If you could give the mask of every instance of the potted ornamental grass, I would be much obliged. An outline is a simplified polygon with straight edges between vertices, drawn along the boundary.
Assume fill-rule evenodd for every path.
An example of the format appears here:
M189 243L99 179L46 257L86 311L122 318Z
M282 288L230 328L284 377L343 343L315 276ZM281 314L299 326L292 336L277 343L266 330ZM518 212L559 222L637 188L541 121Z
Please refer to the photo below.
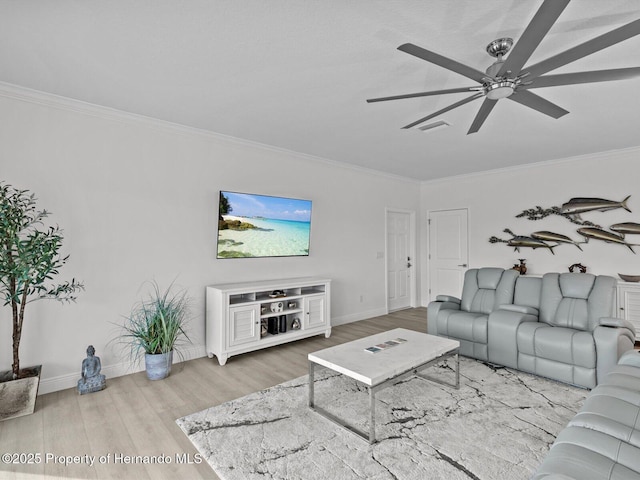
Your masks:
M63 239L62 230L57 226L45 226L44 221L49 215L49 211L37 209L35 196L27 190L20 190L0 181L0 294L5 306L10 308L12 313L12 370L0 373L0 420L33 413L41 369L41 365L22 368L20 361L20 345L24 326L26 305L37 300L51 299L63 302L76 301L76 293L84 288L83 284L74 279L56 285L50 283L70 257L60 255Z
M185 326L189 319L190 311L190 299L184 290L173 291L174 287L173 282L166 290L162 291L156 282L151 282L152 290L148 296L135 304L122 326L123 332L119 339L129 351L134 363L140 363L144 354L146 376L151 380L160 380L170 375L174 352L182 358L180 347L185 343L190 341L185 331Z

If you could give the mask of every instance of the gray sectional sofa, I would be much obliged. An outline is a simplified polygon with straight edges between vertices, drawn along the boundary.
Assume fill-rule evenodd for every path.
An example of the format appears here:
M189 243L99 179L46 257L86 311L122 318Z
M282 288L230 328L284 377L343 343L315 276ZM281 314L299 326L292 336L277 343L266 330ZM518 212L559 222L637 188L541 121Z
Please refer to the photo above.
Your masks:
M582 407L556 439L548 454L531 479L533 480L640 480L640 352L630 351L622 355L617 365L601 379L598 386L591 391Z
M498 268L469 269L466 273L461 299L450 296L439 296L427 306L428 333L460 340L460 354L532 373L585 388L594 388L609 370L615 366L623 353L634 348L635 330L630 322L612 317L616 280L610 276L581 273L547 273L543 277L519 276L517 271Z
M543 277L519 276L516 271L497 268L469 269L466 273L461 299L449 296L440 296L428 305L428 333L460 340L460 353L467 356L521 370L592 390L581 409L558 436L545 459L534 474L531 480L640 480L640 353L634 350L635 332L633 325L622 319L612 318L616 279L612 277L578 273L547 273Z

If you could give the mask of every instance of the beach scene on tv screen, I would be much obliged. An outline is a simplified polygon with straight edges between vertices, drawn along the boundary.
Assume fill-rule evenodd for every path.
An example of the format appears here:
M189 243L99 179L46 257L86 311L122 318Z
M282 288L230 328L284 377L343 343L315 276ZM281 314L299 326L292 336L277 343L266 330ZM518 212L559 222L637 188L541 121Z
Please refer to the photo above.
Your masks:
M271 196L220 191L219 208L217 258L223 258L293 256L309 256L311 213L311 201Z

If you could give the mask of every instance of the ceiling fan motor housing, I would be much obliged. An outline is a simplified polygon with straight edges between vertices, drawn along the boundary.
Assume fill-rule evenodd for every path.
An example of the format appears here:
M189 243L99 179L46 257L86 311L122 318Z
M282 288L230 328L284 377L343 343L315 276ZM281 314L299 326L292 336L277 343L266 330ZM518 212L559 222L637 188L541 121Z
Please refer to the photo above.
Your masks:
M517 84L517 80L504 77L497 77L497 74L500 70L504 62L499 55L497 62L495 62L486 69L486 72L489 77L483 86L485 94L490 100L496 100L508 97L513 94ZM487 47L488 52L489 48L494 42Z

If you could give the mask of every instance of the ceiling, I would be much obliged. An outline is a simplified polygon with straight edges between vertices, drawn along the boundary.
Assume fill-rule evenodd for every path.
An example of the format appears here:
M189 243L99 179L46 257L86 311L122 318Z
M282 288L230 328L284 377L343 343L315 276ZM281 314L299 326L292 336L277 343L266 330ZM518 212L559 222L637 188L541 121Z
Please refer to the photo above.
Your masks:
M467 93L367 104L368 98L472 85L468 79L396 49L408 41L483 71L495 60L485 52L486 44L505 35L517 41L543 0L159 0L0 0L0 81L78 100L422 181L630 147L640 146L640 78L613 82L542 88L535 92L571 112L556 120L509 100L501 100L478 133L466 135L482 100L476 100L432 120L444 120L452 126L427 132L400 127L465 97ZM527 63L537 62L640 17L640 3L636 0L573 0ZM640 66L640 35L550 73Z

